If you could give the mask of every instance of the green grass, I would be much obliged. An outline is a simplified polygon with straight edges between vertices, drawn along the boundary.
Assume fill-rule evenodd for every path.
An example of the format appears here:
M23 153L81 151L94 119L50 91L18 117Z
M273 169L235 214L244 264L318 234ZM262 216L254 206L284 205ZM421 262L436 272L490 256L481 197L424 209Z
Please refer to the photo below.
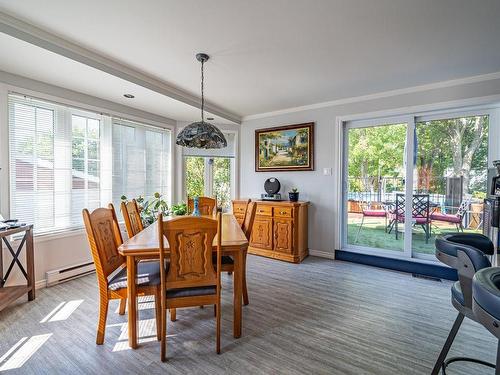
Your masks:
M394 229L390 234L385 232L383 220L377 222L372 218L368 223L365 221L358 238L357 242L355 242L356 236L361 218L359 217L349 218L348 231L348 244L377 248L402 252L404 244L404 236L401 232L397 241L395 236ZM425 235L422 227L414 227L412 230L413 234L412 239L412 246L414 251L423 254L434 254L435 250L434 243L436 236L447 232L456 232L455 227L451 225L441 224L438 227L432 226L432 233L427 244L425 241ZM476 233L481 232L473 229L466 229L465 232ZM403 231L402 227L399 232Z

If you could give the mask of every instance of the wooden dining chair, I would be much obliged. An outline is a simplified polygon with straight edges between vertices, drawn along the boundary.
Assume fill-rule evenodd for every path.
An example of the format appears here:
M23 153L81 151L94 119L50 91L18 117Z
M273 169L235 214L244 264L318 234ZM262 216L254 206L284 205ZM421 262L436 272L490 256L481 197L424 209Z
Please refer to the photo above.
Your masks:
M125 202L121 201L121 210L124 220L127 232L129 238L134 236L138 233L144 229L144 227L140 215L140 211L137 203L135 199L130 200L132 201Z
M215 305L216 315L216 352L220 354L220 323L221 319L220 296L221 285L220 280L222 241L222 220L220 212L216 220L204 217L180 217L164 222L161 213L158 217L158 227L160 258L160 263L165 264L165 237L168 242L170 253L170 262L168 267L162 267L160 271L161 277L161 360L166 361L167 309ZM217 250L216 265L212 263L213 241L217 234Z
M217 203L215 198L205 197L199 197L198 200L198 205L200 213L203 216L209 216L214 214ZM194 209L194 199L192 198L188 198L188 209L189 213L192 213Z
M89 244L96 270L99 292L99 313L96 344L100 345L104 343L105 330L109 300L120 299L120 314L124 314L126 305L121 303L127 299L127 272L125 258L118 253L118 248L123 242L114 208L111 203L107 208L98 208L91 213L85 208L82 213ZM137 288L137 294L142 296L149 295L155 296L155 312L157 328L157 336L160 340L160 289L160 271L159 262L139 262L137 268L138 278L136 282Z
M247 207L244 220L241 227L247 239L250 240L251 231L252 229L256 213L256 202L251 202L247 204ZM243 292L243 299L244 305L248 305L249 301L247 285L246 280L246 265L247 251L245 250L243 257L243 278L242 282ZM222 256L222 271L231 274L234 272L234 259L230 256Z

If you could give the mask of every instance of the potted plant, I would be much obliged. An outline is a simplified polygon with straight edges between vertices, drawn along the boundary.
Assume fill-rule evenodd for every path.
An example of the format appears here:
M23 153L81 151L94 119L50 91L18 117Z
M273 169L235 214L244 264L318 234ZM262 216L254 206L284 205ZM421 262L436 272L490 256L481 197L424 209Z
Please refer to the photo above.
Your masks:
M182 216L187 214L187 206L185 202L181 202L179 203L171 206L171 214L174 216Z
M297 188L293 188L289 193L289 200L292 202L297 202L299 198L299 192Z
M138 204L141 217L144 227L146 227L150 225L156 220L159 213L166 215L168 214L168 204L160 193L155 192L151 199L147 200L142 196L137 197L136 200L137 204ZM125 195L121 195L121 200L126 202L128 199Z

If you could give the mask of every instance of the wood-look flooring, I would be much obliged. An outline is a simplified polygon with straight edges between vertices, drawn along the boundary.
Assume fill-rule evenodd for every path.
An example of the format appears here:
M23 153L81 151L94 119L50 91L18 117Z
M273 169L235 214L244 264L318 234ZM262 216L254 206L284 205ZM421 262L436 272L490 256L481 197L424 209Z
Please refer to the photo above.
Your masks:
M223 275L222 355L215 354L215 323L212 307L178 310L177 322L168 324L167 352L169 360L165 363L160 362L159 345L155 338L154 303L146 302L140 303L141 345L137 350L129 350L127 342L127 317L118 315L116 302L111 303L104 346L95 345L98 301L95 274L52 287L40 290L35 301L28 303L22 301L0 313L0 372L14 353L4 356L20 339L49 334L48 338L23 365L5 373L34 374L312 374L429 374L435 360L457 314L450 301L450 283L414 278L410 275L356 264L310 257L298 265L249 255L247 277L251 303L243 309L243 336L239 339L232 338L232 281L230 276ZM451 355L468 355L494 362L496 350L496 339L481 326L466 319L451 350ZM449 374L493 374L490 370L473 365L456 363L449 370ZM73 301L66 310L72 314L57 313L46 316L62 303Z

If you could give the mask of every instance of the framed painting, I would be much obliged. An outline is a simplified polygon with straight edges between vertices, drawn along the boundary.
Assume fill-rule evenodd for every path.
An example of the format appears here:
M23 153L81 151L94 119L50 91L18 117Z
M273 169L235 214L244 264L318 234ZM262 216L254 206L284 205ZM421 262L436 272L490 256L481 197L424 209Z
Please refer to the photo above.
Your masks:
M314 171L314 123L299 124L255 130L255 170L258 172L273 171Z

